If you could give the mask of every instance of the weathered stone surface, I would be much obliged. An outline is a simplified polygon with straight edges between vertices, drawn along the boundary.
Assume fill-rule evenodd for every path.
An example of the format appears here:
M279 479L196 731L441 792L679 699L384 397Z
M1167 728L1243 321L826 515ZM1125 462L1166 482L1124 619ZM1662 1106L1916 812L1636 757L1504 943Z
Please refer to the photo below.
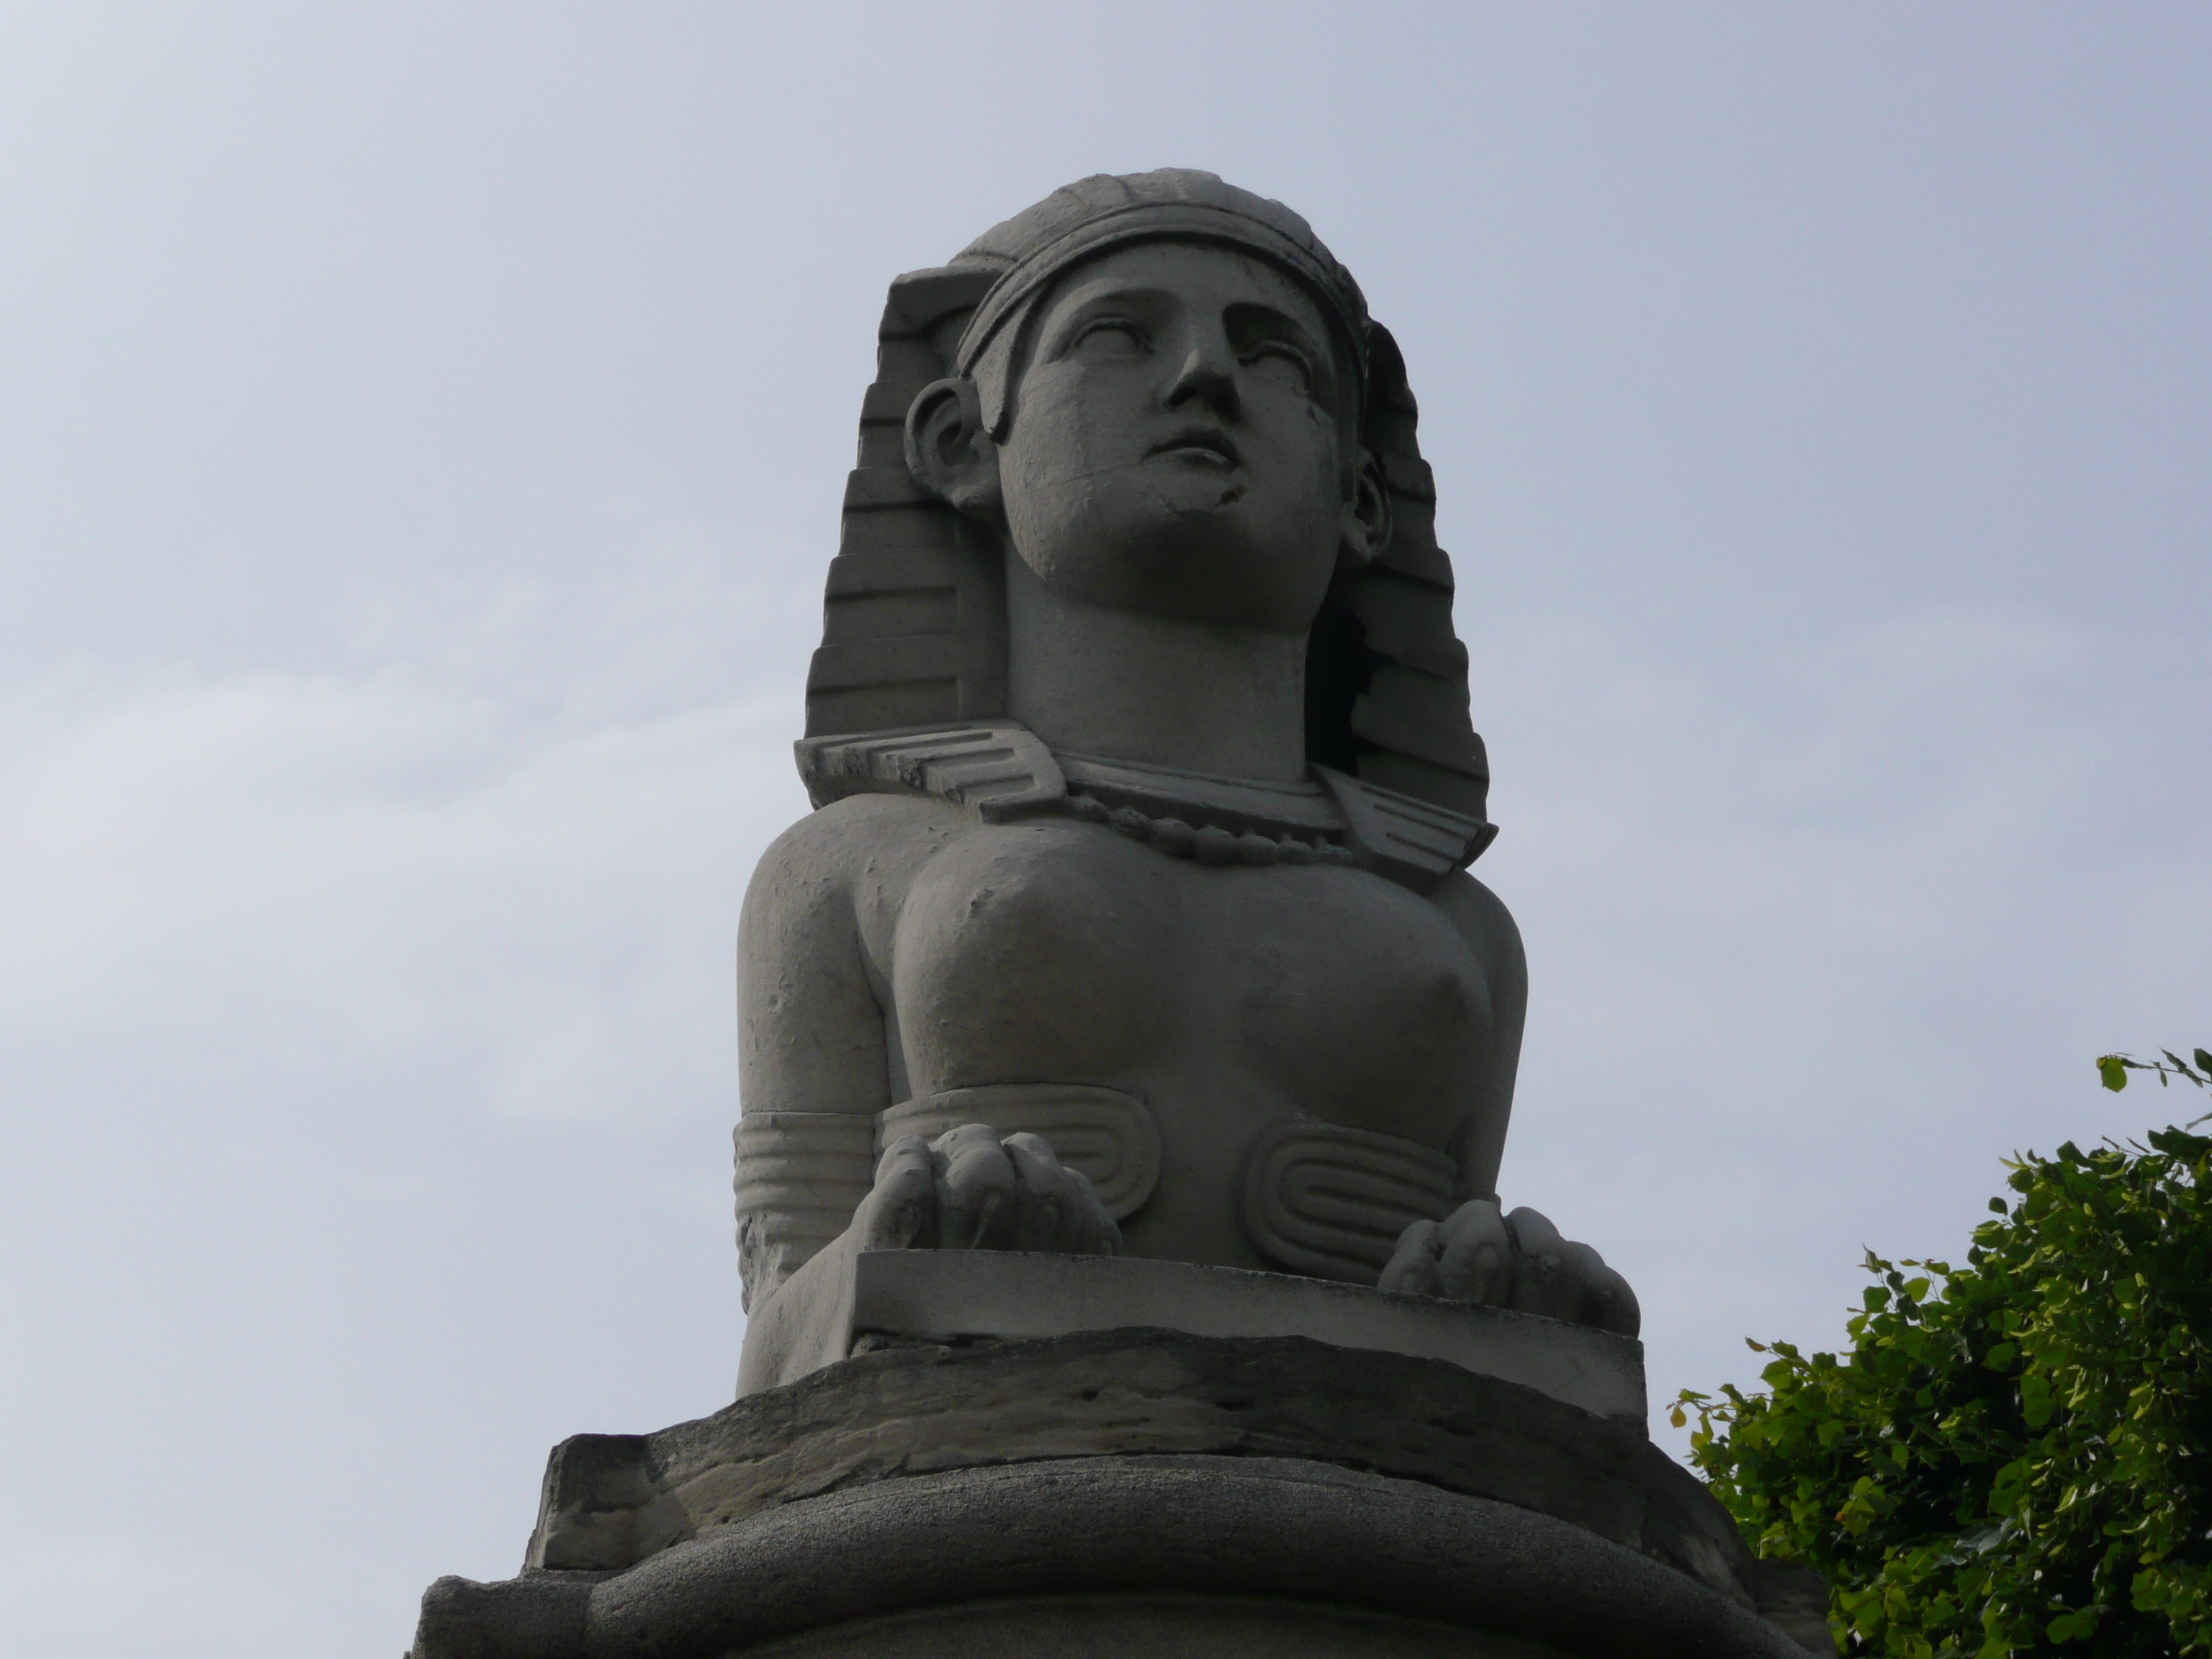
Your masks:
M1478 1654L1477 1638L1528 1643L1563 1656L1784 1659L1804 1650L1750 1608L1648 1555L1547 1515L1409 1480L1284 1459L1109 1455L915 1474L774 1507L611 1577L553 1571L492 1587L442 1579L428 1597L413 1659L715 1659L812 1632L817 1644L799 1652L962 1652L957 1640L931 1647L917 1621L862 1624L925 1609L963 1609L949 1630L983 1622L990 1609L971 1606L1076 1595L1249 1597L1277 1604L1256 1621L1262 1631L1310 1606L1326 1620L1352 1609L1458 1629ZM1187 1610L1213 1628L1234 1619L1233 1604L1155 1601L1154 1617Z
M1130 1593L981 1601L845 1624L745 1650L760 1659L797 1659L864 1654L879 1659L1554 1659L1563 1650L1551 1645L1469 1632L1465 1626L1320 1603L1241 1596Z
M1595 1250L1497 1197L1526 1006L1526 963L1513 918L1466 867L1488 846L1487 781L1404 361L1348 274L1296 214L1201 173L1174 171L1072 185L890 293L798 748L815 809L762 857L739 924L739 1249L750 1317L737 1405L653 1436L575 1437L555 1451L524 1576L497 1585L443 1578L424 1597L418 1659L728 1659L731 1655L1067 1652L1770 1656L1790 1650L1771 1616L1819 1645L1818 1585L1753 1560L1717 1504L1645 1440L1636 1297Z
M756 872L740 934L741 1090L761 1131L738 1136L748 1306L761 1305L860 1208L875 1169L858 1121L955 1131L966 1122L1033 1130L1097 1182L1130 1255L1375 1283L1405 1227L1494 1194L1522 1024L1524 962L1510 916L1464 869L1488 844L1486 758L1472 726L1447 561L1432 539L1435 482L1419 454L1403 360L1348 274L1297 215L1201 173L1085 179L986 234L947 266L894 283L861 428L799 757L817 811L784 836ZM963 1212L1053 1207L1019 1181L975 1191L956 1170L938 1198ZM1604 1285L1603 1309L1634 1309L1596 1253L1581 1249L1545 1272ZM1569 1294L1541 1311L1584 1318Z
M714 1415L647 1436L575 1436L554 1451L526 1562L530 1569L619 1572L676 1546L717 1534L777 1506L934 1471L1088 1456L1202 1454L1223 1460L1295 1458L1366 1470L1542 1512L1667 1564L1742 1606L1776 1599L1725 1513L1696 1481L1647 1442L1640 1419L1608 1419L1443 1360L1350 1350L1302 1338L1229 1339L1128 1330L952 1346L909 1343L866 1352L791 1386L744 1398Z
M795 1380L851 1352L854 1341L867 1334L939 1339L1049 1337L1085 1331L1146 1328L1228 1339L1296 1335L1346 1348L1436 1359L1532 1389L1579 1409L1643 1427L1647 1412L1641 1345L1629 1337L1512 1311L1281 1274L1127 1258L1002 1252L849 1251L842 1247L821 1255L782 1289L748 1329L739 1394Z

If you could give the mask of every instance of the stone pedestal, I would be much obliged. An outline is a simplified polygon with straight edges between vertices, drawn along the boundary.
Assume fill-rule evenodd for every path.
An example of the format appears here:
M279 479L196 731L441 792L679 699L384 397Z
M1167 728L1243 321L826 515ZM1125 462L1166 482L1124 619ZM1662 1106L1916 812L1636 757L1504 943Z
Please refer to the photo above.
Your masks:
M1628 1364L1641 1407L1638 1345L1545 1321L1265 1274L1095 1273L1093 1310L1115 1319L1173 1280L1183 1324L1218 1324L1255 1299L1278 1323L1320 1325L1338 1337L1198 1333L1156 1325L1009 1336L948 1332L931 1301L963 1272L960 1256L915 1257L878 1279L857 1269L853 1355L653 1436L577 1436L554 1451L523 1575L496 1584L442 1579L427 1594L413 1659L720 1659L743 1655L1241 1655L1784 1656L1827 1647L1819 1581L1753 1560L1724 1510L1647 1439L1640 1410L1620 1410ZM1002 1324L983 1282L1065 1267L969 1256L979 1280L969 1323ZM1424 1353L1346 1345L1393 1331ZM920 1334L868 1328L870 1320L927 1327ZM1487 1351L1517 1377L1478 1368Z

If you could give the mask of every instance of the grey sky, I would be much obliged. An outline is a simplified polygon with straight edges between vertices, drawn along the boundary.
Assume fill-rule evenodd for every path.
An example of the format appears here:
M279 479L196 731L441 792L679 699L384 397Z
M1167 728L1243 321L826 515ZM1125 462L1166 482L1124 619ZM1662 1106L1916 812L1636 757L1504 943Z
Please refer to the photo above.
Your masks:
M726 1400L739 1334L727 1190L734 912L757 850L805 806L787 755L884 286L1078 174L1201 166L1298 208L1353 270L1407 353L1504 834L1480 869L1522 918L1535 978L1506 1188L1620 1263L1644 1294L1655 1395L1753 1374L1745 1333L1833 1345L1860 1249L1959 1254L2012 1149L2135 1133L2212 1103L2094 1087L2096 1052L2212 1040L2212 652L2211 15L2197 7L991 6L108 6L0 7L0 1240L4 1240L0 1617L22 1650L66 1658L392 1655L430 1577L514 1570L546 1448L573 1431L652 1429Z

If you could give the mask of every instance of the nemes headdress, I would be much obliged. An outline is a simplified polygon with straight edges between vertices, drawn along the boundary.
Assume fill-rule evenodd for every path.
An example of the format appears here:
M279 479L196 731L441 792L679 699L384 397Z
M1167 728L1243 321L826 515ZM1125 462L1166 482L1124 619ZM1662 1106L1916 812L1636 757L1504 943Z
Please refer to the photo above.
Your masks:
M963 331L954 354L954 372L974 377L1012 349L1027 307L1072 267L1133 242L1167 240L1223 246L1261 258L1286 271L1319 302L1340 340L1354 356L1357 388L1364 392L1370 323L1358 284L1323 247L1304 220L1281 204L1227 185L1212 174L1178 169L1125 178L1099 175L1067 186L977 240L959 255L957 263L996 265L999 275ZM1004 411L986 410L987 424L998 432Z
M1489 772L1482 743L1470 725L1466 652L1452 629L1450 562L1433 540L1434 487L1415 441L1417 410L1395 340L1368 316L1360 289L1297 213L1199 171L1170 169L1132 176L1096 175L1065 187L979 238L946 266L909 273L892 283L879 334L878 374L862 403L858 462L846 489L840 549L828 575L823 642L813 657L806 692L806 753L814 740L988 721L1006 714L1006 634L1002 554L988 532L925 490L906 465L903 422L917 392L946 374L969 374L1000 391L984 423L1002 429L1005 355L1014 349L1030 303L1072 266L1133 241L1169 240L1214 244L1267 260L1301 283L1322 307L1355 362L1362 445L1380 463L1393 507L1391 539L1371 562L1336 577L1311 633L1307 665L1306 749L1310 761L1474 821L1484 818Z

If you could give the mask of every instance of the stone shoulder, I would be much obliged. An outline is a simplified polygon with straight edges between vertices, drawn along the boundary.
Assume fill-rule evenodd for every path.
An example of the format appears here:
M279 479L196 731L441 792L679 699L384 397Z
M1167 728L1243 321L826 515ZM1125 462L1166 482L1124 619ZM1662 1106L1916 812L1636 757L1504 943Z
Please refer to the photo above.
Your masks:
M973 815L945 801L921 795L854 794L817 809L784 831L763 853L749 886L746 905L807 895L826 897L832 893L855 901L887 883L902 885L932 854L958 837L982 828Z
M1428 896L1464 936L1495 987L1526 985L1526 953L1517 924L1503 901L1482 882L1463 870L1454 872L1438 883Z

